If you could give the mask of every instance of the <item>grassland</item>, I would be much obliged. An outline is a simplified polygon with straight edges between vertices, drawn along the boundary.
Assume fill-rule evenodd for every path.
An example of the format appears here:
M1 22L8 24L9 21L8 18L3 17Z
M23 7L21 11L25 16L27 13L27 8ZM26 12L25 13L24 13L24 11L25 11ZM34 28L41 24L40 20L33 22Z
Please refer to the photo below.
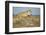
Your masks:
M40 27L40 16L28 16L27 14L24 16L23 17L21 13L20 15L13 16L13 28L17 28L24 27Z

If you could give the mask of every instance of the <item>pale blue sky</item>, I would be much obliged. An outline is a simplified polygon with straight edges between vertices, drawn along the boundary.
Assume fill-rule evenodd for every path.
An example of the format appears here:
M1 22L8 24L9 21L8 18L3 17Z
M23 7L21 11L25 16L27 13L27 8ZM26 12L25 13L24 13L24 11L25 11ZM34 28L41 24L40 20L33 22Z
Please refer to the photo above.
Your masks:
M40 8L36 8L30 7L13 7L13 15L15 15L28 9L31 9L32 13L32 15L40 15Z

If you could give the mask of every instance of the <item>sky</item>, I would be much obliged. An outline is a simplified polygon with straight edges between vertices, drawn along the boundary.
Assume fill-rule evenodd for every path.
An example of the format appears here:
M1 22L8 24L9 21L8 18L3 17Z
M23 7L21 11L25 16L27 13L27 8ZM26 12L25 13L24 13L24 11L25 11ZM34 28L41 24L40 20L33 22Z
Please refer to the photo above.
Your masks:
M40 8L36 8L30 7L13 7L13 15L15 15L22 12L27 10L30 9L31 9L32 13L32 15L40 15Z

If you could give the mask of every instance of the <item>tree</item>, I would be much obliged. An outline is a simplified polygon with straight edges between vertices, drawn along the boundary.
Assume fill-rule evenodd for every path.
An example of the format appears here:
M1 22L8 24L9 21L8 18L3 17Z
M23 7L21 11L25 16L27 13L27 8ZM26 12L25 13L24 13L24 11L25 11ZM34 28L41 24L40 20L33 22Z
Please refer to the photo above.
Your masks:
M31 15L32 13L31 9L28 10L28 15Z

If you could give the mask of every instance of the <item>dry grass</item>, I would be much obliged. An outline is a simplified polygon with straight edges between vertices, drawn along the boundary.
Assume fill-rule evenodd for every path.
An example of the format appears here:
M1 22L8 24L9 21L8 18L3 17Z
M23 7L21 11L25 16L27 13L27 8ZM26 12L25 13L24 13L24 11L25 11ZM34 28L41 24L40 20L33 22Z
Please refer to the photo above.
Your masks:
M40 27L40 16L14 16L13 19L13 28L25 27Z

